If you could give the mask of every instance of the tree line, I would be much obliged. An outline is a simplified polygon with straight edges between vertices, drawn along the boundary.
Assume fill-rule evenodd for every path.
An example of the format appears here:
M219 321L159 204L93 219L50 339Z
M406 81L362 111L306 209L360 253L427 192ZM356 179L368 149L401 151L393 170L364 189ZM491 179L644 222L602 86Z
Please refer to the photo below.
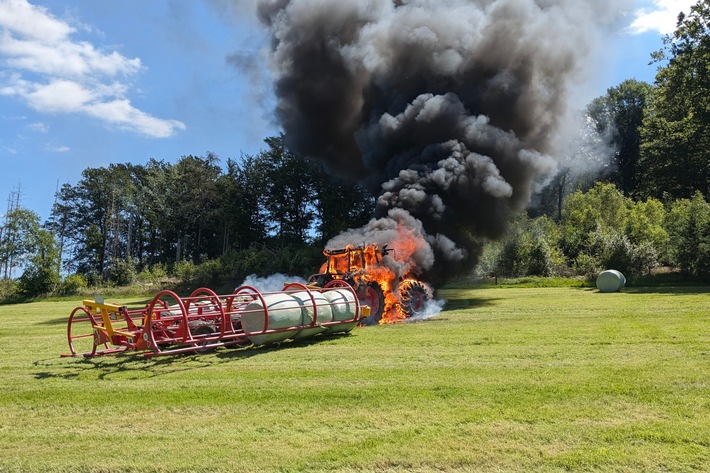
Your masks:
M308 274L320 263L323 244L345 229L362 226L371 216L375 205L373 194L362 186L333 178L316 161L291 153L280 136L265 139L266 150L221 163L217 155L185 156L173 163L152 159L143 165L117 164L84 170L77 184L65 184L57 193L51 216L44 224L35 213L21 206L19 195L12 199L0 227L0 298L71 292L86 285L127 284L137 279L149 281L168 277L208 284L229 278L234 284L248 274ZM663 48L651 56L660 66L654 85L629 79L590 103L586 111L587 121L596 141L602 144L607 154L581 147L583 152L607 157L593 172L577 172L578 156L570 156L567 165L540 194L535 206L515 221L506 240L489 244L477 269L479 273L507 275L591 274L597 269L613 266L633 277L660 265L675 266L689 275L708 278L710 224L710 0L700 0L686 16L680 14L676 31L665 38Z
M332 237L348 228L363 226L374 211L374 197L360 185L333 178L315 161L296 155L284 147L281 137L266 138L267 149L254 156L242 156L240 160L228 159L223 169L216 155L182 157L174 164L152 159L145 165L119 164L85 169L77 184L64 184L57 193L50 218L41 226L37 215L26 209L12 209L7 212L0 241L0 259L6 280L14 267L25 267L17 289L25 295L56 291L62 273L81 276L69 278L75 284L80 279L79 285L128 284L141 274L145 278L174 276L193 278L200 266L224 262L236 278L252 273L287 271L298 274L312 270L320 260L323 245ZM217 267L215 278L225 272Z
M600 132L609 134L614 149L608 178L626 195L635 198L691 198L697 190L707 198L710 194L710 168L708 155L710 148L710 0L702 0L692 7L689 15L679 14L676 32L664 38L664 48L652 54L654 61L660 65L654 85L630 80L608 90L606 96L595 99L589 107L589 113Z
M556 221L546 215L531 218L527 213L517 216L504 240L488 244L476 270L479 276L492 275L510 277L541 276L571 276L580 275L592 279L604 269L618 269L632 282L638 277L651 274L658 267L677 268L691 279L706 280L710 277L710 204L699 191L688 199L675 199L663 202L652 197L645 200L637 200L624 196L615 184L598 182L588 191L577 190L565 199L560 220Z
M220 167L218 158L210 153L206 157L184 156L174 164L151 160L145 165L113 164L103 168L85 170L80 181L74 186L66 184L60 190L47 227L58 236L60 244L71 257L64 262L65 269L103 280L111 279L117 265L129 260L138 270L158 264L169 265L185 260L199 264L256 245L268 244L274 247L292 247L311 243L320 245L350 225L362 225L372 212L373 200L360 185L332 179L316 162L294 154L284 147L280 136L266 139L268 149L255 156L244 156L239 160L228 159L224 170Z

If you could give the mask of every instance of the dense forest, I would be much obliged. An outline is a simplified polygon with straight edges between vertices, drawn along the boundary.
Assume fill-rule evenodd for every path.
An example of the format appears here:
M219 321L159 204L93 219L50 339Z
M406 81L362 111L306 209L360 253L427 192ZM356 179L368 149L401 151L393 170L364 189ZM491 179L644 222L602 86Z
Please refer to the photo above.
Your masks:
M85 169L76 184L65 184L57 193L51 216L45 223L32 211L23 207L19 196L10 196L8 209L0 222L0 299L11 300L49 294L71 294L88 286L119 285L172 279L197 284L238 284L248 274L266 275L278 272L306 276L318 267L325 243L344 230L361 226L372 217L377 189L333 177L317 162L288 150L280 136L265 138L265 149L253 156L246 155L223 162L216 155L184 156L173 163L151 159L146 165L120 164ZM568 156L558 174L540 191L526 212L514 219L504 239L487 243L474 273L480 275L517 276L538 275L591 276L603 268L615 267L632 279L662 266L677 269L691 278L710 278L710 1L700 1L687 16L680 15L676 31L665 39L663 49L651 55L659 67L654 85L628 79L591 102L586 109L587 124L606 150L598 167L579 170L578 156Z

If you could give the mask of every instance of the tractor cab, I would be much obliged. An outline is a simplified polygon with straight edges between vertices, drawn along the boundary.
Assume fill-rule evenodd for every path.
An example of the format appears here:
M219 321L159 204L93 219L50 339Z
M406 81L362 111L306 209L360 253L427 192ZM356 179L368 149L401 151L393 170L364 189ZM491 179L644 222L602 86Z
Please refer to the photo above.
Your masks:
M321 267L319 273L312 275L309 279L309 284L319 287L323 287L333 280L341 280L353 287L361 303L370 307L370 315L361 321L362 325L378 324L384 313L391 309L400 314L400 318L410 317L422 309L426 301L431 298L431 290L419 281L399 277L382 262L384 257L395 252L386 245L369 244L335 249L325 249L324 254L326 260Z

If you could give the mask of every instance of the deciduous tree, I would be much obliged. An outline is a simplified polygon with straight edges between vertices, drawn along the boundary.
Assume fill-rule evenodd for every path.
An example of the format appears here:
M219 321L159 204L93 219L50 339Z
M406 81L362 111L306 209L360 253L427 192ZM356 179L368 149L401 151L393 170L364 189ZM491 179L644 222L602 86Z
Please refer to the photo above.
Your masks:
M595 99L588 107L589 116L593 119L597 131L608 140L611 150L610 165L605 177L616 186L625 196L633 196L637 194L638 178L638 167L641 141L640 130L651 92L653 88L650 84L635 80L626 80L616 87L608 89L606 95Z
M650 109L643 122L641 133L642 140L640 166L642 177L641 187L644 195L656 197L689 198L698 190L706 197L710 196L710 0L702 0L692 7L688 15L679 14L677 28L674 33L665 39L665 48L654 55L658 61L668 60L667 64L659 69L656 79Z

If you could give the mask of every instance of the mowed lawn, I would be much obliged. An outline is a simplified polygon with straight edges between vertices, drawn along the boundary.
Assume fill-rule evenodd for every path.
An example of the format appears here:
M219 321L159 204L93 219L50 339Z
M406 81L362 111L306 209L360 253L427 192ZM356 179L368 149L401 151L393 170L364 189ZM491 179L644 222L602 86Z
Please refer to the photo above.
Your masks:
M277 348L222 349L209 354L145 358L136 354L83 359L58 357L67 351L65 319L78 301L0 306L0 471L20 472L207 471L244 472L351 471L355 472L504 471L710 471L710 287L630 289L607 295L590 288L448 289L439 294L448 301L446 310L430 321L356 329L351 335L283 345ZM146 301L136 298L117 301L134 306Z

